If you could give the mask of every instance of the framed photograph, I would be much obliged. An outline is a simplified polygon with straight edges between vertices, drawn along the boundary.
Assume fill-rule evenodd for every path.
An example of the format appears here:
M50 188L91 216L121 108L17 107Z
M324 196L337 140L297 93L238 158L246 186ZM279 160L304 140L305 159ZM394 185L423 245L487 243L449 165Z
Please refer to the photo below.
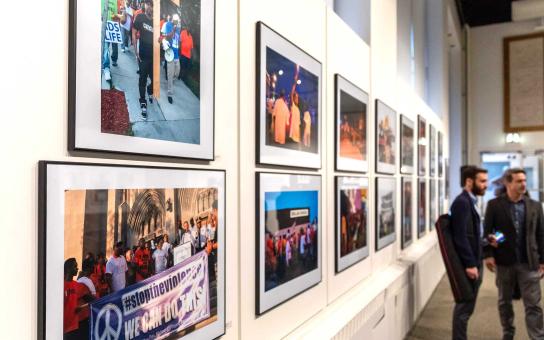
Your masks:
M436 166L437 168L437 150L436 146L437 136L437 132L436 128L432 125L429 125L429 176L433 177L437 175Z
M184 0L182 7L179 1L133 1L128 4L113 0L75 0L70 2L69 53L69 118L68 144L70 151L95 151L214 160L214 68L215 0ZM167 21L161 26L163 18Z
M39 306L38 339L134 339L167 338L196 339L221 337L225 331L225 172L168 168L76 163L48 162L42 161L39 165L39 268L38 300Z
M426 121L422 116L418 116L418 176L425 176L426 172L426 149L428 141L427 142Z
M417 207L418 214L417 218L418 222L418 239L425 235L426 231L426 199L427 195L426 180L423 178L419 178L418 181L418 209Z
M335 78L336 95L335 100L336 123L335 134L336 156L335 160L336 170L340 171L363 172L368 172L367 127L367 118L368 94L357 87L341 76L336 73Z
M401 145L400 168L400 172L404 174L413 174L414 170L414 149L415 129L414 122L405 116L401 114L401 126L400 130L401 140L400 138Z
M321 259L321 245L322 233L320 221L321 217L321 176L289 174L257 173L256 179L258 212L257 217L256 249L257 253L256 264L257 285L256 314L260 315L314 286L320 282L322 266Z
M396 139L397 129L397 115L395 111L377 98L376 103L376 172L384 174L395 174L396 158L397 143Z
M438 216L439 216L446 213L445 208L445 198L444 187L445 185L444 180L439 180L438 183Z
M393 243L396 238L396 228L395 224L396 218L396 179L392 177L377 177L376 180L376 237L376 250L379 250Z
M438 160L438 176L443 179L444 173L444 153L443 146L444 148L443 141L443 133L439 131L438 132L437 136Z
M544 43L544 33L540 31L527 34L503 38L503 75L504 83L503 87L504 103L504 132L539 131L544 130L544 93L543 89L544 77L544 51L541 47Z
M322 102L321 98L322 76L322 67L321 63L263 23L257 22L257 96L256 100L257 122L257 162L261 164L281 165L316 169L321 168L321 136Z
M433 230L435 226L435 223L438 217L437 185L437 180L435 179L430 179L429 182L429 230Z
M450 183L449 168L449 158L445 158L445 162L444 160L445 166L445 180L444 178L445 184L445 199L449 201Z
M369 255L368 235L369 217L369 182L368 178L358 177L336 177L336 225L335 232L336 246L335 269L337 273L362 260Z
M413 222L412 213L413 181L411 177L402 177L401 186L402 184L402 209L401 236L401 244L402 250L409 246L412 242L413 238Z

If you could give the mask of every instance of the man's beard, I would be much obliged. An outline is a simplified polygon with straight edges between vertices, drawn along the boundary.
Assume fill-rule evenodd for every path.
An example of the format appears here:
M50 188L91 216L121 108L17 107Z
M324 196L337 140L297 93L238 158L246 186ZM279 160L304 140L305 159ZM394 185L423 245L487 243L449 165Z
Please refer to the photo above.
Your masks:
M485 193L485 189L481 189L476 186L473 186L471 192L476 196L483 196Z

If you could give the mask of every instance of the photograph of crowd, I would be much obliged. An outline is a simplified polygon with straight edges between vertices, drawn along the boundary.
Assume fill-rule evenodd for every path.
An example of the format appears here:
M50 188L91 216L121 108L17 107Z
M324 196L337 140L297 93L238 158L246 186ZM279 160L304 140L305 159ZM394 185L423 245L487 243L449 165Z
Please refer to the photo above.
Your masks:
M217 269L218 248L224 246L218 236L218 188L172 188L168 189L114 189L64 190L64 339L90 339L90 310L93 304L117 292L132 292L132 286L159 275L173 267L179 266L173 255L177 247L189 244L192 256L205 252L207 260L210 316L205 320L186 328L169 329L165 336L178 338L217 320Z
M407 177L402 177L402 232L402 247L403 249L410 245L413 239L412 228L413 225L412 210L413 205L412 204L413 182L411 178Z
M396 156L396 135L397 123L396 112L379 100L376 100L376 136L377 140L376 144L377 148L377 154L376 158L377 164L376 172L383 173L392 174L395 172Z
M265 242L263 246L265 250L265 291L268 291L305 274L317 268L318 264L318 211L318 191L287 191L283 192L265 192Z
M427 143L426 134L426 123L425 119L418 115L418 141L417 139L418 147L418 175L424 176L426 172L426 147Z
M414 122L406 117L407 116L401 115L401 129L400 133L401 137L401 165L400 169L401 173L409 174L413 173L414 163L414 137L415 133L414 128Z
M423 177L418 180L418 209L417 207L418 214L417 218L418 222L418 238L422 237L426 232L426 181Z
M388 177L378 177L376 180L376 191L377 195L376 210L377 228L376 232L377 240L377 250L381 249L394 241L395 231L396 197L395 193L396 185L396 179Z
M295 63L269 47L266 47L266 54L266 145L313 153L318 153L318 134L319 84L319 77L300 65Z
M338 272L363 259L368 255L368 203L369 196L368 179L360 177L337 177L336 202L337 206L336 227L336 271Z
M194 144L200 144L201 103L200 90L201 44L201 0L101 0L101 51L93 51L101 54L101 132L106 133Z

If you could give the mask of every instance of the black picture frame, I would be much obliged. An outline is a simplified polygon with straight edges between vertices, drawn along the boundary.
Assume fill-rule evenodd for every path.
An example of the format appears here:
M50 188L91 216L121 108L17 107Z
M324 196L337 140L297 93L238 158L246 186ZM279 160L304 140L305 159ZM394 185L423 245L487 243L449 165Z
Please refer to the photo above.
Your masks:
M426 120L420 115L418 115L418 136L417 140L418 148L418 162L417 160L418 168L418 176L425 176L426 172L426 163L427 165L426 156L426 150L428 142L427 137L427 129Z
M342 171L364 173L368 172L368 163L369 137L368 119L369 97L367 93L339 74L335 74L335 170ZM361 160L342 155L342 140L343 134L348 135L352 141L347 145L351 150L352 153L354 149L361 148ZM365 125L361 130L360 126L355 127L356 123L348 124L348 132L343 132L342 125L343 116L351 115L353 119L360 112L361 117L359 123ZM364 145L361 147L358 145L359 143ZM347 107L343 107L344 102Z
M413 202L413 189L414 191L413 181L412 177L403 176L401 179L401 205L402 209L401 216L401 248L405 249L412 244L413 240ZM410 187L410 190L405 190Z
M163 119L151 117L151 110L149 119L141 119L139 112L130 114L127 103L127 118L122 127L122 132L116 131L101 132L106 129L103 124L101 95L94 89L101 89L101 82L109 83L105 79L98 80L91 72L101 72L102 65L101 54L102 44L100 36L89 37L90 32L96 32L100 30L91 29L85 20L77 20L80 16L97 10L91 1L74 0L69 2L68 67L68 151L115 155L148 156L157 156L171 159L213 161L215 157L215 17L216 6L215 0L201 0L200 31L198 35L202 37L198 45L202 49L198 54L201 59L199 64L211 65L209 70L200 70L198 95L191 94L198 98L198 137L180 136L178 127L171 126L181 122L183 118L177 112L175 120L171 113L165 114L160 107L160 99L154 98L154 103L148 102L149 106L160 111ZM170 128L162 122L172 121ZM123 87L111 85L114 89ZM166 102L166 94L162 100ZM102 25L99 20L96 25ZM194 117L188 118L194 122ZM142 128L133 128L137 125ZM124 55L134 54L130 52Z
M375 197L376 197L375 204L376 228L375 232L376 240L376 252L392 244L396 241L396 190L396 178L392 177L376 177ZM384 220L388 223L393 225L384 225ZM381 191L385 189L382 193Z
M262 165L276 165L300 168L320 169L322 165L322 140L321 129L323 117L322 92L323 79L321 62L264 23L259 21L256 25L256 95L255 99L256 109L256 163ZM297 117L286 110L290 110L285 100L286 93L285 89L280 89L279 97L276 97L276 84L280 84L278 77L287 77L291 69L280 68L272 74L268 75L268 55L274 58L270 63L280 64L286 62L295 68L293 75L304 77L304 81L297 79L297 85L292 84L291 93L298 85L309 83L312 91L306 91L316 95L316 98L306 96L302 100L295 89L294 92L300 100L296 107L300 111L299 124L293 123L292 117ZM269 99L267 94L268 90L267 77L273 91ZM297 125L301 127L294 130L290 127ZM279 118L273 118L275 115L282 118L278 123ZM289 135L285 132L289 125ZM305 105L302 110L297 106ZM279 106L276 115L276 106ZM288 113L290 118L285 117ZM283 125L284 129L278 128Z
M397 112L379 99L375 99L375 153L376 155L375 160L376 172L380 174L395 174L397 161L397 147L398 143L397 139ZM390 153L389 157L390 161L381 161L380 158L387 160L388 156L386 154L386 145ZM386 127L382 130L382 123ZM380 120L383 115L384 119ZM383 147L383 151L379 149Z
M400 174L413 174L415 166L415 161L414 157L415 153L414 143L415 135L415 126L413 121L404 115L401 114L400 117L400 160Z
M369 256L370 242L369 238L370 216L369 204L370 196L369 180L367 177L341 176L336 176L335 186L335 271L337 274L362 261ZM343 215L348 208L344 205L348 203L354 204L361 203L361 212L356 212L352 215L359 215L361 224L355 229L364 229L361 236L357 231L349 232L353 229L348 225L348 219ZM343 240L342 224L344 220L345 224L346 234L351 236L353 243L361 243L360 247L348 251L349 246L347 240ZM344 191L353 191L347 194L354 194L356 190L361 190L361 197L353 197L341 196ZM355 200L355 202L346 202L351 199ZM358 238L365 236L362 241ZM354 222L357 223L357 219L353 218Z
M63 324L63 313L62 290L46 285L57 280L50 276L62 272L62 266L55 261L66 257L66 247L72 247L73 243L65 243L63 255L58 250L59 246L55 237L64 237L65 229L64 220L66 211L74 212L74 205L66 206L70 192L93 191L139 191L135 188L135 182L141 181L143 187L153 191L165 183L170 183L175 186L187 183L187 190L202 190L203 182L217 190L217 204L209 205L208 209L216 209L217 222L216 237L225 245L217 247L216 301L216 315L211 315L197 323L205 323L204 327L191 330L191 326L173 331L172 334L184 334L182 338L191 339L196 337L219 338L226 333L226 219L226 172L222 170L211 170L165 167L95 163L49 161L39 161L38 166L38 310L38 339L46 340L62 338ZM134 285L151 285L151 277ZM168 210L168 201L164 201L165 206L164 215ZM83 230L93 223L85 223L81 226ZM100 302L116 292L94 301ZM129 286L118 293L127 294ZM94 218L97 214L94 208L90 214ZM105 198L103 194L96 194L97 199ZM59 287L64 280L58 275ZM92 232L93 240L96 241L96 232ZM122 232L117 235L122 238L126 234ZM117 183L110 187L106 187L113 182ZM85 202L83 209L88 209ZM175 265L167 270L175 269ZM62 231L58 226L62 224ZM137 206L142 207L135 203L133 207ZM112 208L106 204L107 209Z
M418 193L417 210L418 212L417 216L418 226L418 238L422 238L426 234L427 230L426 226L427 224L427 182L425 178L418 178Z
M262 315L318 285L322 279L322 240L323 228L321 222L321 199L322 189L321 176L291 173L256 172L256 225L255 284L255 315ZM267 215L265 205L267 192L272 199L278 199L275 204L276 219L301 219L316 232L315 237L317 243L312 243L316 248L308 255L316 257L315 261L316 267L312 268L314 259L310 258L310 268L304 273L282 282L272 282L271 278L267 284L266 259L267 234L272 234L273 230L267 230L266 223ZM312 208L305 205L299 207L293 198L298 193L304 193L303 197L313 202L312 198L317 195L316 201L317 211L315 216L315 228L312 219ZM290 236L294 226L289 222L290 227L280 228L278 221L273 227L277 229L275 237L282 233ZM298 213L307 209L308 223L304 221L306 215ZM301 250L300 241L295 249ZM282 275L277 275L275 279L280 280ZM303 256L309 251L307 247ZM274 287L269 283L277 283ZM308 233L308 227L303 232ZM276 256L274 252L268 255ZM285 210L289 210L288 217ZM296 235L296 224L295 231L292 236ZM307 262L302 265L308 267ZM280 268L276 267L275 273Z

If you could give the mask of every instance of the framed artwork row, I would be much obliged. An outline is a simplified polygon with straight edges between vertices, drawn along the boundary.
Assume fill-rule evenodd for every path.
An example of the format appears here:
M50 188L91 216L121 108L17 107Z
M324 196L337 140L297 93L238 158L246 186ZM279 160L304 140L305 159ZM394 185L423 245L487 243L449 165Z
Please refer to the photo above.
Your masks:
M39 162L39 286L38 297L39 311L38 334L40 339L60 339L72 336L79 339L128 338L140 335L149 338L166 336L187 339L215 338L225 334L225 171L219 171L99 164L43 162Z
M132 2L130 6L118 6L115 0L97 1L77 1L70 1L68 120L69 124L68 145L70 151L93 151L214 160L214 88L215 0L187 0L182 7L174 2ZM171 38L161 38L161 18L166 16L174 18L164 28L165 35L171 33ZM162 55L166 61L166 67L161 67ZM132 37L138 37L138 41L132 41Z

